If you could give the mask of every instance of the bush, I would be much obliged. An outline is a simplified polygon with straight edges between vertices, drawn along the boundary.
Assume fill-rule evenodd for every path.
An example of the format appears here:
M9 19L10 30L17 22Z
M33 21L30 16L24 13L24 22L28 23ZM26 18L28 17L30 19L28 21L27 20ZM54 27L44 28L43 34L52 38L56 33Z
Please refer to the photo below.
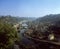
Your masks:
M17 32L12 26L12 25L4 23L0 23L0 49L8 49L14 44L14 40L15 42L18 38Z

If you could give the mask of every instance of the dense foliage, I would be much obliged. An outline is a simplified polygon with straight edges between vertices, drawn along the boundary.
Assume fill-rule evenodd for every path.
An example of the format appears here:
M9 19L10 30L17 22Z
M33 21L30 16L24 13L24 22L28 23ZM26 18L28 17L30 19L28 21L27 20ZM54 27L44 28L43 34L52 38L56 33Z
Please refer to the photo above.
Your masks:
M12 26L12 25L5 23L1 23L0 21L0 49L11 49L13 47L11 47L18 38L17 32L16 31Z

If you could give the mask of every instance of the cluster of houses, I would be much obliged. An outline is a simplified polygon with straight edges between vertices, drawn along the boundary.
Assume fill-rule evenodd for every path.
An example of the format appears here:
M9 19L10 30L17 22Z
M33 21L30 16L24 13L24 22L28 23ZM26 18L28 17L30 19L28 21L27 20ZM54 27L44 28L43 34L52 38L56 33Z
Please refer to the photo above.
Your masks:
M22 21L18 23L13 26L15 28L16 28L17 31L19 31L23 29L27 29L28 27L29 26L25 23L28 21Z
M27 29L28 28L27 21L25 20L23 21L22 21L19 23L22 30L23 29Z

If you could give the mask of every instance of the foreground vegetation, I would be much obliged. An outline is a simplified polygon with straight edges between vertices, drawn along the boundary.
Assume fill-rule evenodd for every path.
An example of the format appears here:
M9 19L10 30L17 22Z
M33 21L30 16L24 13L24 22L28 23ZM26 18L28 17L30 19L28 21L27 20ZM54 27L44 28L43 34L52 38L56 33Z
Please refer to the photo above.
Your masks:
M15 28L12 27L12 25L5 23L0 22L0 49L9 49L13 48L13 46L16 40L17 42L18 39L17 30L16 32Z

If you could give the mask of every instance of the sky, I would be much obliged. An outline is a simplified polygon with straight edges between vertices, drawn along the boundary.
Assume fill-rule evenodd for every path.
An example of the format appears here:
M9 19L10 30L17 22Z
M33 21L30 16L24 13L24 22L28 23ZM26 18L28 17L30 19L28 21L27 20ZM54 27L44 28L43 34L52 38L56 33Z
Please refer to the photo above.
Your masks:
M0 0L0 15L9 15L23 17L41 17L45 15L54 14L60 14L60 0Z

